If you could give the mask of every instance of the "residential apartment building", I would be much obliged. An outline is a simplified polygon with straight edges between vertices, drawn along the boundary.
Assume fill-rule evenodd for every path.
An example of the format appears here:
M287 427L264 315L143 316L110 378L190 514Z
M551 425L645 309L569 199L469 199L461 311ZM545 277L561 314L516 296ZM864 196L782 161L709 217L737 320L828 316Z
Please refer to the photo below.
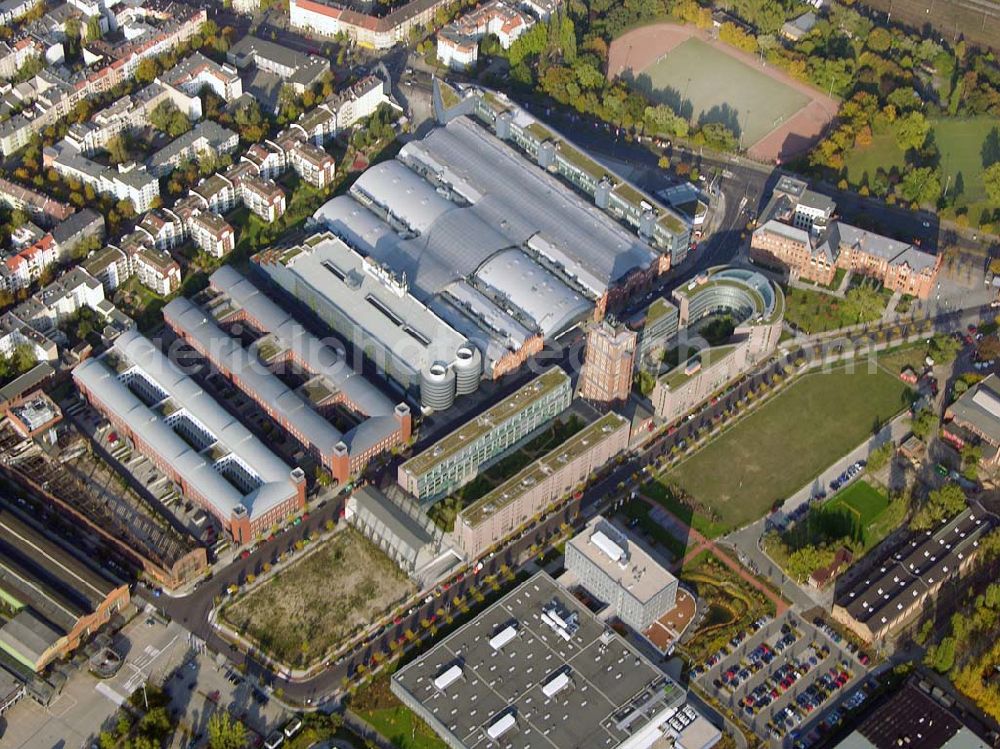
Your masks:
M60 259L58 246L55 242L51 233L47 233L38 240L20 250L10 253L5 253L0 264L0 288L10 293L29 286L40 278L43 271Z
M24 210L34 221L45 226L51 226L68 218L74 213L75 209L71 206L53 199L43 193L5 179L0 178L0 201L11 208Z
M335 159L325 150L308 142L300 142L291 147L288 153L289 163L303 181L319 189L324 189L333 184L336 176L336 166Z
M0 78L8 80L15 77L22 69L26 63L39 57L44 53L44 45L31 36L24 36L18 39L7 42L0 42Z
M65 140L53 146L44 149L44 163L62 176L91 186L96 192L113 196L117 200L130 200L137 213L148 211L153 207L153 203L159 196L159 181L146 171L144 166L119 164L117 169L103 166L89 159L67 141Z
M436 11L448 5L446 0L415 0L394 9L382 17L361 13L351 9L314 0L289 0L289 22L291 28L330 37L343 33L360 46L378 50L392 48L395 44L408 42L413 28L433 26Z
M217 173L199 181L197 185L191 189L190 194L200 199L202 208L220 216L234 209L239 203L239 195L235 186L230 179Z
M637 334L623 327L617 327L606 321L588 325L584 361L578 388L581 398L608 406L617 403L623 403L628 399L632 386Z
M165 251L152 248L142 248L134 254L134 262L137 277L142 284L161 296L168 296L180 287L181 279L181 272L179 264Z
M638 632L642 633L664 614L674 608L679 582L654 555L620 528L599 515L590 520L582 531L567 542L565 552L565 567L576 583L598 600L609 605L620 620Z
M166 177L183 162L203 158L217 158L235 151L239 142L238 134L210 120L205 120L198 123L187 133L178 137L166 146L150 156L146 163L148 171L155 177Z
M107 355L82 361L73 371L74 382L87 400L108 419L119 435L180 486L182 493L214 516L237 544L246 544L305 507L306 478L301 468L290 468L148 340L133 330L118 335Z
M254 213L270 224L284 214L286 206L286 197L284 191L273 180L250 176L246 176L234 181L243 203Z
M163 73L160 78L191 95L197 95L206 87L226 102L231 103L243 96L242 81L237 70L230 65L217 63L197 51L182 60L170 70Z
M502 0L492 0L487 3L466 13L440 30L437 37L437 59L444 64L457 69L465 69L475 64L478 58L478 45L480 40L488 35L495 35L503 49L507 49L533 24L534 19Z
M106 293L111 294L135 273L133 259L117 246L109 245L88 258L82 266L85 270L101 283Z
M292 87L296 94L301 94L323 80L330 70L329 60L317 55L306 54L260 38L248 35L236 42L226 53L227 61L237 69L242 71L252 67L277 76L286 84Z
M221 217L213 213L205 211L197 211L188 219L187 228L194 243L201 249L214 257L223 257L233 251L235 247L235 232L232 226Z
M609 412L503 483L460 512L455 521L454 536L459 547L469 560L475 559L577 489L593 474L628 448L630 429L629 421L615 412Z
M297 122L291 124L288 128L298 130L315 145L319 145L374 113L381 105L396 106L390 98L388 85L382 79L370 74L349 87L337 92L310 112L304 113Z
M67 75L52 68L45 69L28 84L37 92L31 111L18 114L0 125L0 152L8 156L28 144L32 136L70 113L78 102L97 94L109 91L122 82L133 78L140 61L157 56L191 39L198 31L207 18L205 9L171 3L163 7L163 13L156 12L155 26L148 25L141 34L123 44L114 45L101 41L86 44L88 52L106 60L107 64L96 71L88 69Z
M888 289L922 299L927 299L935 287L943 256L927 253L912 244L895 240L845 223L834 218L835 204L828 198L808 190L804 181L785 176L779 180L752 236L750 258L753 262L782 269L794 278L800 278L822 284L832 283L838 269L874 278Z
M137 230L143 233L157 250L169 250L180 244L185 239L185 231L183 223L178 215L169 209L154 209L143 216L137 226Z
M398 485L424 503L428 503L453 492L476 477L483 470L568 408L573 398L570 377L560 368L554 367L537 377L514 393L400 465L397 474Z

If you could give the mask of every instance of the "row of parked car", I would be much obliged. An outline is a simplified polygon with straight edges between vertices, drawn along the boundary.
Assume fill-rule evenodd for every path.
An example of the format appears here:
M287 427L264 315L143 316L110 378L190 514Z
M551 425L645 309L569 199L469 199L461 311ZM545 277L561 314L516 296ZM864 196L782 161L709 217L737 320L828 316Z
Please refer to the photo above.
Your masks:
M697 678L719 663L737 648L748 637L747 632L739 632L731 638L727 644L707 658L704 663L695 666L692 670L691 674L692 678ZM765 616L756 620L751 624L749 629L754 633L758 631L770 621L769 617Z
M859 475L868 462L862 459L857 461L851 465L839 476L830 483L831 490L836 491L848 483L858 475Z
M850 665L845 658L838 666L834 666L814 677L813 681L803 690L796 695L795 699L772 717L767 727L772 738L781 739L789 731L797 727L813 712L818 709L851 680Z
M845 639L836 629L831 626L821 617L815 617L814 622L815 626L821 631L825 633L833 642L839 645L843 643ZM844 646L846 650L858 660L861 665L866 666L870 663L870 659L868 655L854 643L848 640Z

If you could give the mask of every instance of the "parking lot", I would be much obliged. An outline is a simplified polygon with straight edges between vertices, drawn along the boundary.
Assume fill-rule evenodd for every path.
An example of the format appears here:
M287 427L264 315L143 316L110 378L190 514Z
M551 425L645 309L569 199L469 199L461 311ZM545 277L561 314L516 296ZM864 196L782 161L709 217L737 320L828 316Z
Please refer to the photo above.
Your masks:
M812 729L826 710L847 698L867 673L867 667L858 660L863 654L854 654L833 630L822 629L790 612L775 620L757 622L759 630L734 637L724 652L712 656L707 663L695 669L691 677L704 689L729 708L747 727L772 746L789 746Z

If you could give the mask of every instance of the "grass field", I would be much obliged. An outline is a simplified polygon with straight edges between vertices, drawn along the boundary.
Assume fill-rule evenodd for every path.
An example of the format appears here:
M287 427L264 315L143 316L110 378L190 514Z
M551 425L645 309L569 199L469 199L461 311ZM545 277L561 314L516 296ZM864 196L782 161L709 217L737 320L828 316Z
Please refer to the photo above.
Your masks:
M415 587L389 558L352 527L337 534L316 551L282 571L265 583L224 608L222 615L227 622L252 638L266 651L288 665L302 666L323 657L329 649L351 634L367 626L401 598L415 591Z
M954 194L959 205L977 203L987 200L982 177L983 169L995 160L1000 160L1000 153L983 154L984 148L991 131L1000 129L1000 122L991 116L963 119L941 119L932 121L934 137L941 155L942 180L946 184L950 176L949 194Z
M436 733L411 710L402 704L389 689L390 674L382 673L351 698L350 707L362 718L400 749L447 749L447 744L438 737Z
M866 175L869 185L880 167L888 172L895 168L903 170L905 166L904 154L897 145L893 133L874 135L871 145L865 148L854 148L846 154L847 179L853 185L860 185L864 183Z
M859 365L853 374L844 368L833 371L808 374L676 468L669 477L698 502L718 512L717 530L726 531L742 526L764 515L776 500L788 497L871 434L874 427L887 421L907 405L907 386L881 369L870 375L865 365Z
M876 522L890 504L886 494L864 481L857 481L836 495L825 504L823 512L827 514L847 513L860 529L863 541L867 547L884 537Z
M984 168L1000 158L1000 125L995 118L984 116L972 118L938 118L931 120L931 135L939 150L942 175L942 186L948 186L948 194L955 198L957 207L967 207L975 219L979 211L988 206L982 175ZM855 186L861 185L867 173L869 185L880 167L888 172L895 168L905 170L905 159L891 132L874 135L871 146L852 149L847 155L846 165L848 181ZM998 130L998 136L990 136L994 130Z
M720 54L699 39L691 38L680 44L638 75L637 86L672 106L694 121L722 122L742 136L745 144L753 144L804 107L810 101L807 96L728 55Z

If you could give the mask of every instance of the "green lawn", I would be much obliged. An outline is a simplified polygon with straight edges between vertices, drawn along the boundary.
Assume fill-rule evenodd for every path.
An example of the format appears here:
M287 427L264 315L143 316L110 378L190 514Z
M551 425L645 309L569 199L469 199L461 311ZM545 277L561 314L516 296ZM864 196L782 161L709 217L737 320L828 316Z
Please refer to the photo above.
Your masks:
M789 496L870 435L877 424L882 424L906 407L908 390L905 384L880 369L870 374L866 365L860 363L852 374L846 368L808 374L672 471L670 477L699 504L719 514L714 535L742 526L764 515L775 501Z
M888 172L895 168L902 170L905 166L904 154L896 144L895 137L892 133L886 133L873 136L872 144L865 148L855 148L846 153L846 160L847 178L850 184L858 186L864 183L866 174L869 185L880 167Z
M843 299L821 291L808 290L796 287L789 287L785 293L786 306L784 319L800 330L810 334L833 330L863 322L873 322L881 318L881 312L877 314L858 315Z
M412 711L401 703L389 688L392 667L350 697L350 708L399 749L447 749L445 742L423 721Z
M692 38L683 42L640 73L638 83L656 99L679 105L681 110L695 122L704 117L707 122L722 122L738 134L742 131L744 144L748 146L759 140L808 104L809 97L730 56L716 51L700 39Z
M987 199L982 178L983 169L990 164L984 163L983 146L991 131L1000 127L1000 121L989 116L964 119L943 119L933 120L933 135L941 155L941 165L944 183L950 177L949 194L955 195L959 204L975 203ZM1000 154L992 154L990 158L995 161Z

